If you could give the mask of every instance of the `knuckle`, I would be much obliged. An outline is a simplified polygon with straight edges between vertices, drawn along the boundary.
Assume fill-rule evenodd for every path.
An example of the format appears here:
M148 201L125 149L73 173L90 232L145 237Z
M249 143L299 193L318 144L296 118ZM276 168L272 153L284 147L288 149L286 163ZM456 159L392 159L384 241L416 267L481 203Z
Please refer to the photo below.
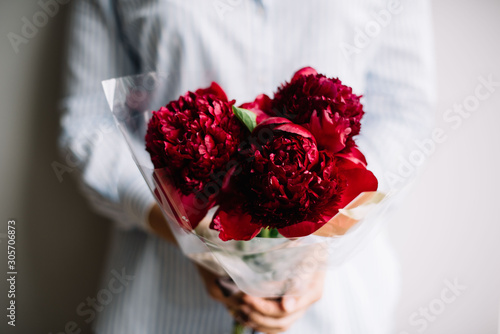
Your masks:
M267 314L272 313L274 311L273 307L269 304L266 304L262 305L262 311Z

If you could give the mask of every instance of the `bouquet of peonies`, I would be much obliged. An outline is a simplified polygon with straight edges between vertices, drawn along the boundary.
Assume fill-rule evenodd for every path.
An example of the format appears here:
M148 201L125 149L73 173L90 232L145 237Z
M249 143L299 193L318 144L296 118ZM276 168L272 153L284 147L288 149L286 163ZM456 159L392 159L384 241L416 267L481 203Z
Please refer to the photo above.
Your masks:
M162 97L168 85L166 78L156 73L110 80L102 82L113 114L127 141L137 164L163 211L180 247L189 258L219 274L229 276L243 292L262 297L273 297L301 293L306 277L330 265L341 263L356 250L373 231L386 196L377 192L378 180L367 168L367 161L356 145L355 138L360 132L360 123L364 113L360 98L338 79L327 77L308 67L298 71L289 82L279 87L272 98L261 94L252 102L237 106L216 82L207 88L189 92L165 105Z

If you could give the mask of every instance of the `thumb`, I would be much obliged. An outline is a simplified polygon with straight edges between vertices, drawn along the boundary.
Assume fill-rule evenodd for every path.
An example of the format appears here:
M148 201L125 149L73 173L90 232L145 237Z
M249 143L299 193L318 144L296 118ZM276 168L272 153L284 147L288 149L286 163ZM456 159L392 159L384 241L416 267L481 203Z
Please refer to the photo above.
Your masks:
M296 305L297 304L296 299L294 296L283 296L281 302L281 306L284 311L289 313L295 311Z

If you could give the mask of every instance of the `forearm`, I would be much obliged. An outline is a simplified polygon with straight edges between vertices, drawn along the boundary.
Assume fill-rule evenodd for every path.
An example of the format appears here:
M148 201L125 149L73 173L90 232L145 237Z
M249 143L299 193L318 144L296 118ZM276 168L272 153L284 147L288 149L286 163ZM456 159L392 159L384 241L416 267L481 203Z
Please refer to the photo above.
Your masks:
M101 80L133 74L135 70L133 63L121 42L119 28L113 15L111 1L107 0L72 2L72 17L70 21L67 57L67 68L65 72L64 97L61 104L62 120L62 131L59 142L64 158L72 163L71 167L80 182L82 190L94 209L114 221L124 229L140 228L145 229L149 211L154 200L131 156L122 134L116 127L103 92Z

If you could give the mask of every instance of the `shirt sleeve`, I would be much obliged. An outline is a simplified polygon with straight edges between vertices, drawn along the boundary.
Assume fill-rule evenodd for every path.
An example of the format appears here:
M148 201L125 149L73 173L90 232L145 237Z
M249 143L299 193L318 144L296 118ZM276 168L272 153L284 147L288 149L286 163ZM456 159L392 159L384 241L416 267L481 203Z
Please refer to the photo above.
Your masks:
M62 131L59 141L63 155L77 175L84 193L95 210L110 218L125 229L140 228L147 229L147 215L154 202L154 198L134 162L124 139L115 125L101 85L102 80L134 74L136 66L123 44L113 6L113 0L83 0L73 2L68 35L66 62L67 68L64 75L64 97L61 102L62 120Z
M430 6L428 1L401 1L399 7L393 11L391 20L373 40L373 45L367 46L376 48L369 60L366 77L366 91L364 96L365 114L362 123L361 133L357 141L369 164L369 169L373 171L379 180L379 189L386 191L401 189L414 176L417 169L429 155L418 147L429 140L434 122L434 91L435 87ZM360 52L369 52L372 50L361 50Z

